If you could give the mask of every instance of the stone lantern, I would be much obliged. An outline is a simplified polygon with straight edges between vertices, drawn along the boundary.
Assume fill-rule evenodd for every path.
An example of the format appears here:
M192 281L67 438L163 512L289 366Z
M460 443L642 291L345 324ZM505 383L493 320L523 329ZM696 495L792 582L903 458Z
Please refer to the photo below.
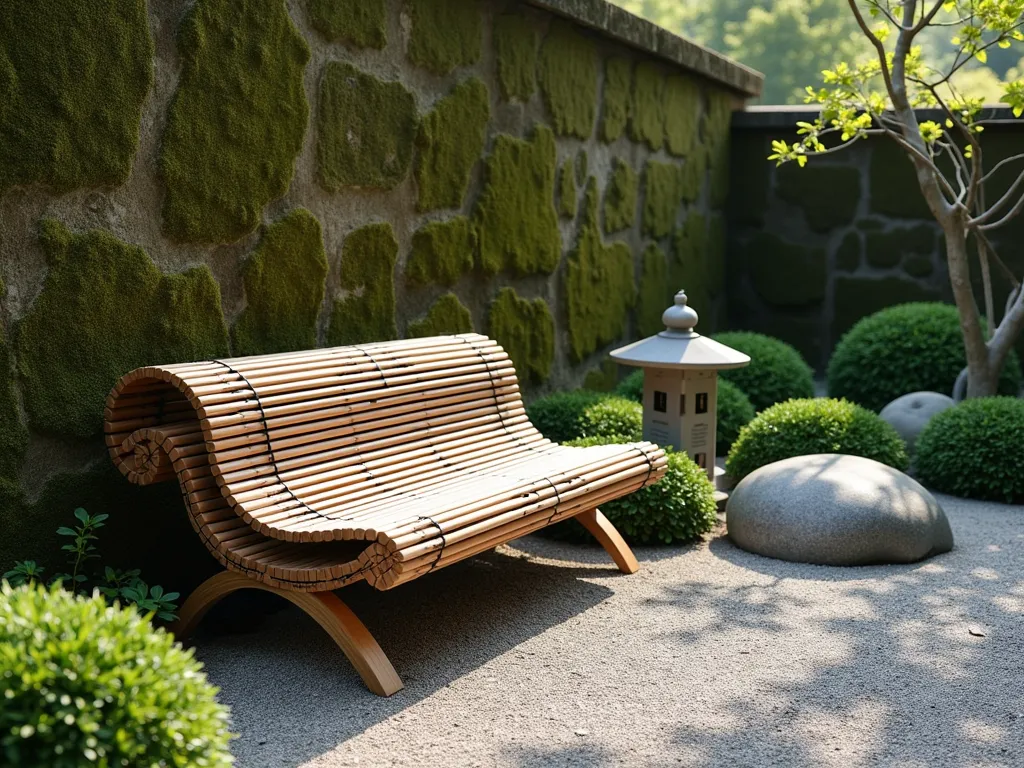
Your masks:
M682 290L675 295L674 304L663 313L664 331L611 352L611 357L619 363L644 368L643 413L643 439L689 454L696 464L705 470L710 480L714 481L716 438L717 370L745 367L750 361L749 356L701 335L693 330L698 320L697 312L688 306L686 294Z

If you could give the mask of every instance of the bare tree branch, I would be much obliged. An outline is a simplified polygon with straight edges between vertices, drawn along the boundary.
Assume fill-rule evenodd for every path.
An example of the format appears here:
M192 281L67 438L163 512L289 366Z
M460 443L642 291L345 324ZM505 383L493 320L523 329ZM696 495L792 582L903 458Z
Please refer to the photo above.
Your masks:
M982 184L987 183L995 172L1005 165L1020 159L1024 159L1024 153L1005 158L997 163L982 177L981 182Z
M1000 199L985 211L970 221L968 225L988 225L991 219L1000 209L1009 204L1010 200L1020 191L1024 191L1024 171L1022 171ZM1014 210L1019 211L1022 203L1024 203L1024 194L1021 194L1010 214L1000 221L1004 223L1015 215ZM983 226L984 229L995 228L994 226Z

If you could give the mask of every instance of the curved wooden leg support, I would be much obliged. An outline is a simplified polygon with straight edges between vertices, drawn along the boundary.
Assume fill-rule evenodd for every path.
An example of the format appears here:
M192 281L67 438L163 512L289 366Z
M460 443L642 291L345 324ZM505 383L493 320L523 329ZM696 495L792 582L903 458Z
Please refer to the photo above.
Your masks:
M181 608L179 621L171 629L179 639L187 637L198 625L204 616L219 600L240 589L257 589L273 593L290 601L315 620L333 639L356 669L369 689L379 696L390 696L403 688L403 684L394 668L376 641L361 621L333 592L305 593L271 587L234 571L224 571L208 579L190 595Z
M613 559L621 572L631 574L639 571L639 564L631 550L617 530L598 509L593 509L575 516L577 520L597 539Z

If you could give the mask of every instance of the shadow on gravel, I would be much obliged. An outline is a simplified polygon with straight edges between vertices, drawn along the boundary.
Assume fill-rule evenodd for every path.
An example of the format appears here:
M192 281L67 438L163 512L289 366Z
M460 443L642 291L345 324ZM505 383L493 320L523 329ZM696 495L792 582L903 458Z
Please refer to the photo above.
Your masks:
M211 637L200 632L196 638L197 655L205 664L211 681L221 687L220 699L232 708L233 729L242 735L232 746L240 766L296 766L326 752L387 718L400 717L405 709L525 641L592 608L613 594L609 588L582 579L586 577L618 575L602 550L601 567L537 563L515 552L489 552L388 592L377 592L362 582L337 593L367 625L393 663L407 687L387 700L369 693L343 654L311 619L290 607L272 616L253 634ZM536 764L530 755L522 755L522 765Z
M924 766L1024 765L1024 674L1020 666L1024 644L1024 536L996 538L975 531L970 515L960 515L954 526L958 548L951 553L910 565L839 568L788 563L742 552L722 536L710 543L710 550L726 564L762 573L759 583L731 589L700 582L675 584L665 590L664 605L682 611L711 608L712 622L695 630L673 636L684 649L706 633L744 632L752 641L739 662L756 672L759 656L780 666L772 647L803 648L817 661L807 673L762 675L728 704L721 730L690 728L683 717L674 740L688 753L706 756L687 763L694 766L757 766L881 765ZM793 582L812 588L815 582L831 582L830 592L851 608L838 616L820 601L802 599ZM819 724L835 723L833 730Z

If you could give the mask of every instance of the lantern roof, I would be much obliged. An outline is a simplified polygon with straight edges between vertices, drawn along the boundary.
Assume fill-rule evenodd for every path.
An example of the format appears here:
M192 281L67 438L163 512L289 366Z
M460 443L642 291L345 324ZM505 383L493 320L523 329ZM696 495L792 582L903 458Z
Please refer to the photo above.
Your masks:
M648 368L683 369L728 369L746 366L751 361L749 356L702 335L693 330L698 320L697 312L687 305L687 297L681 289L675 296L673 305L664 312L662 318L667 329L655 335L612 351L610 357L620 363Z

